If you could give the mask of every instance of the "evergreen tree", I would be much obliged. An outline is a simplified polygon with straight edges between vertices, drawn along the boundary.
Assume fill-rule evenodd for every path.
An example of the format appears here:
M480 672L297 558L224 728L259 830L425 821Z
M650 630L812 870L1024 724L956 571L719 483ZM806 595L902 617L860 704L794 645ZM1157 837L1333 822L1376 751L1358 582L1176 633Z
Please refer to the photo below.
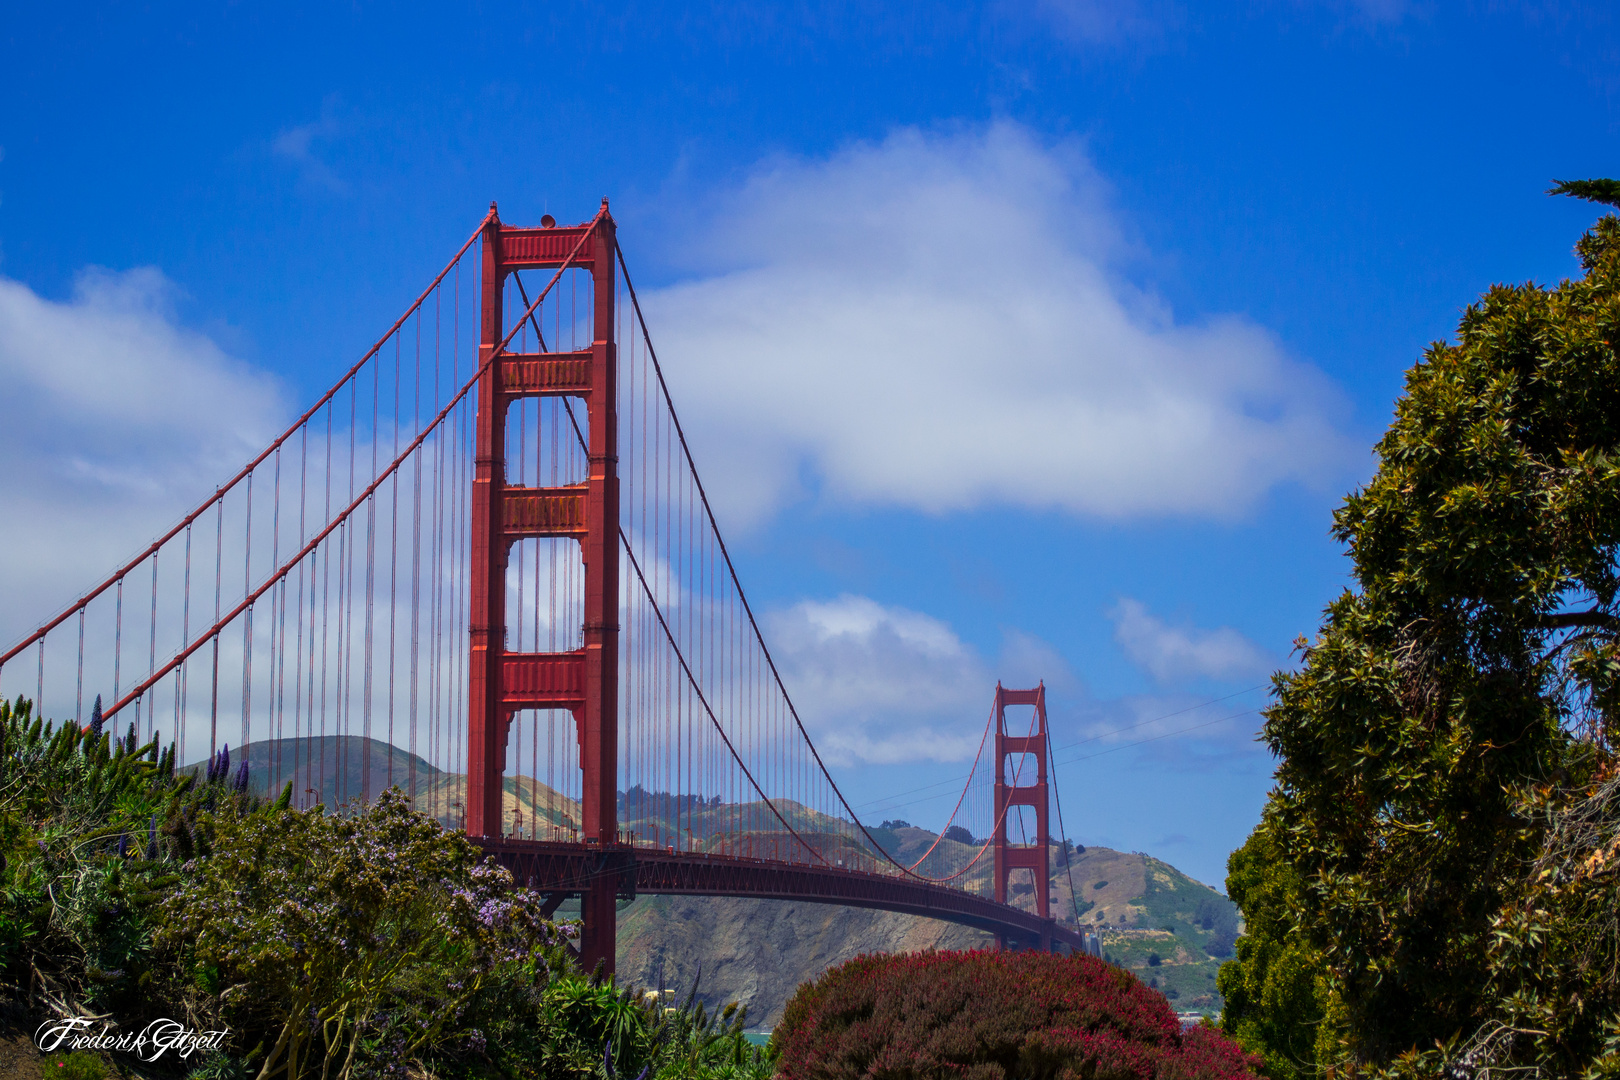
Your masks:
M1577 245L1585 276L1553 286L1495 286L1463 315L1455 344L1435 343L1411 370L1391 428L1378 445L1379 470L1338 512L1334 530L1354 561L1354 586L1332 603L1299 671L1278 675L1263 737L1281 765L1257 838L1234 859L1231 886L1249 921L1249 935L1221 987L1233 991L1228 1023L1271 1061L1298 1058L1311 1043L1317 1067L1353 1063L1359 1071L1431 1074L1486 1065L1568 1076L1620 1066L1620 987L1613 975L1620 953L1614 854L1620 853L1615 714L1620 675L1617 551L1620 529L1620 218L1601 218ZM1606 180L1561 183L1555 191L1615 204L1620 185ZM1264 998L1273 968L1291 956L1299 968L1274 1004ZM1254 868L1269 858L1280 863L1271 880Z

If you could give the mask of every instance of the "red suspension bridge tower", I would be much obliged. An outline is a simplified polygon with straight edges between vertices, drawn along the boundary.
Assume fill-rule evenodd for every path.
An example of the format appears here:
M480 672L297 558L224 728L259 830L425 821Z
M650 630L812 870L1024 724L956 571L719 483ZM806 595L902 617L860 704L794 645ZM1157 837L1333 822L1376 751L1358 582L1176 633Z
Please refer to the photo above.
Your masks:
M1031 872L1039 917L1044 920L1050 918L1049 876L1050 872L1047 737L1044 683L1031 690L1004 689L998 681L995 702L995 819L997 823L993 839L993 877L995 902L1007 903L1010 877L1014 870L1027 869ZM1031 806L1036 814L1034 843L1012 843L1010 833L1011 807ZM1035 783L1014 785L1007 782L1007 757L1016 754L1033 756L1037 767ZM1034 723L1028 736L1007 735L1005 710L1009 706L1034 706ZM1025 772L1020 768L1014 772L1014 781ZM1050 948L1050 939L1042 941L1042 948ZM999 937L1004 948L1008 944L1004 936Z
M512 714L523 710L567 708L574 716L582 773L581 840L600 849L616 843L619 623L619 500L614 322L616 233L604 199L602 211L590 224L569 227L517 228L501 224L493 206L484 228L480 346L471 524L469 728L466 833L474 838L501 836L503 777ZM506 577L511 544L526 538L572 538L579 543L584 566L583 646L575 651L519 653L506 650ZM507 274L526 269L559 269L566 267L589 271L593 282L592 339L589 348L574 352L511 353L502 347L510 337L501 303ZM514 486L506 483L506 418L509 405L528 396L581 398L588 418L588 474L584 482L555 488ZM603 961L608 974L614 969L616 878L601 877L583 887L581 957L588 969Z
M862 825L801 724L727 551L681 427L605 203L589 223L512 228L491 212L399 319L310 409L174 527L0 656L0 690L31 695L38 714L82 724L87 702L110 692L104 715L194 758L227 738L261 790L292 789L334 806L399 785L420 811L466 833L555 909L567 897L581 897L583 965L614 970L616 897L624 894L717 895L852 905L954 921L996 934L1005 946L1096 948L1086 929L1049 918L1049 746L1043 689L998 689L966 787L938 841L914 861L900 861ZM964 867L929 860L952 824L987 835ZM1037 912L1006 905L1013 870L1030 870ZM1007 707L1033 707L1028 734L1008 735ZM1034 828L1009 829L1010 810L1033 807ZM993 899L978 892L984 861L993 856ZM521 272L542 270L546 284L532 292ZM551 559L550 588L542 586L541 553ZM993 788L983 754L997 757Z

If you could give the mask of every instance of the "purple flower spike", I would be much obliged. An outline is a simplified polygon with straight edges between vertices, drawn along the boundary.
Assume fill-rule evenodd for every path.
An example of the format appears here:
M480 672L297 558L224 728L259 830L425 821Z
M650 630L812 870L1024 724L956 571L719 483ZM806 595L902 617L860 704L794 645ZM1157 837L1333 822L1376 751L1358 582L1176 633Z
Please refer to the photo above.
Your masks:
M218 753L210 762L206 776L208 782L223 782L229 777L230 759L228 744L224 744Z
M246 793L248 789L249 767L247 760L243 760L241 764L233 786L234 790L238 793Z

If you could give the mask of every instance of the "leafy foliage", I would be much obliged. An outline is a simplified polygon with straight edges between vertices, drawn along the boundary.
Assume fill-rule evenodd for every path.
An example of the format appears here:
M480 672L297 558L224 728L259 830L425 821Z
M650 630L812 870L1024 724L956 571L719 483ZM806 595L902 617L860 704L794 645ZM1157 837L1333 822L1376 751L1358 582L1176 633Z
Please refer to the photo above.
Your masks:
M103 1080L107 1075L107 1068L100 1058L85 1052L73 1052L68 1054L54 1054L47 1057L43 1064L44 1074L54 1080Z
M1315 1073L1317 1035L1323 1018L1321 958L1294 932L1293 915L1304 903L1303 884L1296 870L1284 859L1270 830L1263 825L1229 859L1228 893L1246 914L1246 933L1236 941L1236 958L1221 966L1217 982L1224 1001L1222 1028L1245 1047L1263 1058L1266 1073L1275 1080L1300 1080Z
M1620 183L1612 179L1596 179L1588 180L1555 182L1555 186L1547 194L1567 195L1613 206L1620 206Z
M946 952L895 956L862 956L799 988L771 1041L780 1051L779 1076L784 1080L833 1080L968 1077L977 1080L1071 1078L1246 1078L1257 1061L1210 1028L1184 1031L1164 998L1125 971L1088 956L1059 957L1036 952Z
M348 816L288 809L223 818L217 825L215 855L188 865L189 874L163 905L167 920L158 941L177 947L189 962L216 969L227 988L219 997L223 1018L236 1028L269 1030L274 1039L262 1068L296 1076L311 1053L319 1056L323 1073L337 1064L347 1076L367 1034L374 1052L407 1061L450 1043L475 1039L477 1030L463 1026L473 1000L499 965L561 966L561 937L539 913L539 897L512 888L509 873L483 860L470 841L409 810L404 796L394 789Z
M203 1029L231 1029L229 1050L189 1064L196 1078L329 1078L500 1075L615 1080L622 1075L677 1080L766 1080L772 1059L744 1039L742 1010L664 1009L576 970L565 947L572 930L541 918L538 895L518 887L462 836L411 810L397 790L338 812L290 809L290 788L273 802L258 798L224 750L195 775L175 775L173 747L136 746L135 737L43 723L21 699L0 705L0 997L41 1017L110 1013L125 1030L166 1015ZM75 1067L97 1076L98 1060L79 1052Z
M158 895L175 882L175 865L153 853L160 822L173 831L184 827L185 815L218 793L193 791L190 778L175 778L172 751L159 752L156 742L137 747L133 726L123 739L108 732L95 736L70 724L57 728L34 716L27 700L0 703L0 963L10 984L34 985L44 1000L60 1011L138 1010L151 972L150 910Z
M1300 1054L1305 1026L1322 1017L1315 1064L1415 1075L1486 1066L1567 1077L1620 1065L1619 931L1612 918L1620 892L1609 862L1620 821L1614 790L1620 666L1617 553L1620 540L1620 314L1620 219L1607 215L1577 245L1586 275L1553 288L1498 285L1464 313L1455 344L1436 343L1410 372L1393 424L1378 445L1379 471L1335 516L1335 535L1350 548L1356 587L1335 600L1299 671L1278 675L1263 737L1281 762L1254 856L1273 850L1290 874L1249 885L1244 859L1233 862L1252 936L1229 983L1248 995L1231 1024L1273 1061ZM1563 188L1595 198L1608 189L1595 181ZM1308 1008L1304 986L1323 979Z

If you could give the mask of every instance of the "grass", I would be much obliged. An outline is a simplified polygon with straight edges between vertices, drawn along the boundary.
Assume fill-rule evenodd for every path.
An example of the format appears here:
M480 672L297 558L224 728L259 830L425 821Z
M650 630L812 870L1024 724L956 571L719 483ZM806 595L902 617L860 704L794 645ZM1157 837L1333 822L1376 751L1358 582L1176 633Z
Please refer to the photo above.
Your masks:
M76 1051L66 1054L53 1054L48 1057L44 1065L44 1075L51 1080L104 1080L108 1075L107 1067L100 1057L83 1052Z

